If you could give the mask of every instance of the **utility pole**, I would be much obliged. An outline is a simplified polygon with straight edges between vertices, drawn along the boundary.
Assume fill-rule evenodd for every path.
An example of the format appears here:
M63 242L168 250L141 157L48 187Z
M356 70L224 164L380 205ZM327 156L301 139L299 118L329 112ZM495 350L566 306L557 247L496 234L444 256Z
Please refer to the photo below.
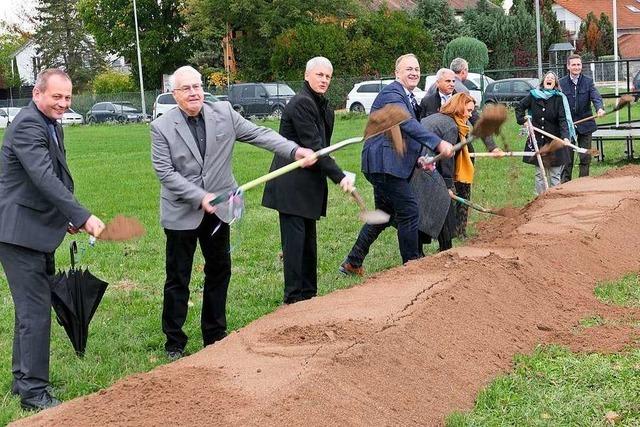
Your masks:
M142 71L142 67L140 47L139 36L138 24L137 13L136 0L133 0L134 17L136 40L137 55L138 65L139 81L140 85L141 105L142 113L144 118L146 119L146 108L144 92L144 87Z
M536 30L537 52L538 74L539 81L542 81L542 62L541 39L541 32L540 13L540 9L539 0L535 0L536 25Z

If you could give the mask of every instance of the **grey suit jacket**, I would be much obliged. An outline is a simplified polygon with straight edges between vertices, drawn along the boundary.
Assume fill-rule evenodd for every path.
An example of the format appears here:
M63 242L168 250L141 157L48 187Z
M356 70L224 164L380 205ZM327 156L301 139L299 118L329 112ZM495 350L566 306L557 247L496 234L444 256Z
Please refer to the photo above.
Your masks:
M288 158L292 158L298 145L286 139L273 130L256 125L235 112L229 102L224 101L215 103L205 102L202 111L205 122L207 140L205 158L203 159L182 113L179 108L172 109L151 123L152 151L152 164L161 184L160 205L161 223L164 228L175 230L191 230L197 228L203 219L204 212L201 207L201 202L206 193L227 194L235 190L238 186L232 173L232 152L236 140L258 146ZM223 222L229 222L232 218L230 211L220 206L215 213Z
M32 101L28 106L22 109L6 131L0 155L0 241L48 253L55 251L63 239L69 222L78 227L82 226L90 216L89 212L77 202L73 195L73 181L65 157L63 135L61 129L58 134L59 147L50 136L46 120Z

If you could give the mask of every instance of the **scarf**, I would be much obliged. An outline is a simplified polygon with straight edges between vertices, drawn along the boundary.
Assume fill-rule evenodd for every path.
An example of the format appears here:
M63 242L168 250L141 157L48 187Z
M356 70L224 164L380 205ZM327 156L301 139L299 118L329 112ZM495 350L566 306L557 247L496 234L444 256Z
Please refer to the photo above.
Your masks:
M553 89L554 90L542 89L532 89L530 92L533 98L547 100L553 96L557 95L562 98L563 106L567 123L568 128L571 141L577 141L577 136L575 126L573 122L571 113L567 98L561 91ZM532 116L530 109L529 111L529 115Z
M474 166L471 159L467 145L464 145L457 156L455 163L454 181L470 184L472 184L474 175ZM464 142L469 133L470 128L466 121L460 117L456 115L454 119L458 128L458 132L460 141Z

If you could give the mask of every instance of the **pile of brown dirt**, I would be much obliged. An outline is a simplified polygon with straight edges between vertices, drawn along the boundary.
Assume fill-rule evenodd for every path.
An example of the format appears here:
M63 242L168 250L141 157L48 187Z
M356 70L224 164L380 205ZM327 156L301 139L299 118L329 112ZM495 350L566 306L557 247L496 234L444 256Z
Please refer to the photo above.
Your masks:
M621 321L594 328L580 327L579 320L596 315L606 319L640 319L640 310L611 307L597 301L592 292L597 281L611 279L640 270L640 167L626 167L599 178L580 179L553 189L521 210L515 218L496 217L479 226L479 237L461 247L373 276L360 286L278 309L203 351L150 372L123 379L106 390L67 403L16 423L34 425L160 425L168 423L186 425L439 425L451 411L471 409L477 392L495 377L510 370L514 353L529 353L540 343L560 343L582 351L619 351L639 344L638 333Z

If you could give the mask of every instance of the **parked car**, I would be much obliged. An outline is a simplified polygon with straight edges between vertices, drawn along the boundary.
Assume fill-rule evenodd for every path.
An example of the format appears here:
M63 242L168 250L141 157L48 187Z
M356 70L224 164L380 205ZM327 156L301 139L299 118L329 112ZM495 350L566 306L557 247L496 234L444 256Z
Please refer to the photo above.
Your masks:
M156 120L155 119L168 111L173 108L177 106L177 103L173 96L171 92L166 92L158 95L153 105L152 119ZM204 98L206 101L215 102L223 100L220 96L216 96L204 91Z
M0 128L5 128L8 126L9 122L9 118L7 113L2 109L0 109Z
M538 79L530 78L512 78L510 79L497 80L489 84L484 94L483 104L498 103L510 105L518 102L528 94L531 89L538 87Z
M131 122L140 122L144 119L142 112L136 108L129 102L100 102L93 105L90 110L86 115L86 123L91 124L105 122L118 122L122 123Z
M18 113L22 108L23 107L2 107L4 108L0 108L0 110L2 110L7 114L8 118L8 124L10 124Z
M380 91L395 80L389 79L385 80L373 80L356 83L347 96L346 109L352 112L357 112L369 114L374 100ZM413 91L415 98L419 104L426 93L422 90L416 87Z
M69 108L63 113L63 117L58 121L63 125L76 124L83 124L84 122L83 117L82 115L77 113L73 110Z
M281 83L243 83L229 86L228 100L236 111L246 117L255 116L262 117L271 115L280 117L286 105L295 93L287 84Z
M471 96L473 96L476 101L477 106L481 104L483 96L483 90L487 90L486 89L490 83L494 82L494 79L487 76L476 73L468 73L468 77L463 83L469 90ZM428 91L430 87L436 83L437 79L436 75L430 75L425 78L425 91L429 92Z

